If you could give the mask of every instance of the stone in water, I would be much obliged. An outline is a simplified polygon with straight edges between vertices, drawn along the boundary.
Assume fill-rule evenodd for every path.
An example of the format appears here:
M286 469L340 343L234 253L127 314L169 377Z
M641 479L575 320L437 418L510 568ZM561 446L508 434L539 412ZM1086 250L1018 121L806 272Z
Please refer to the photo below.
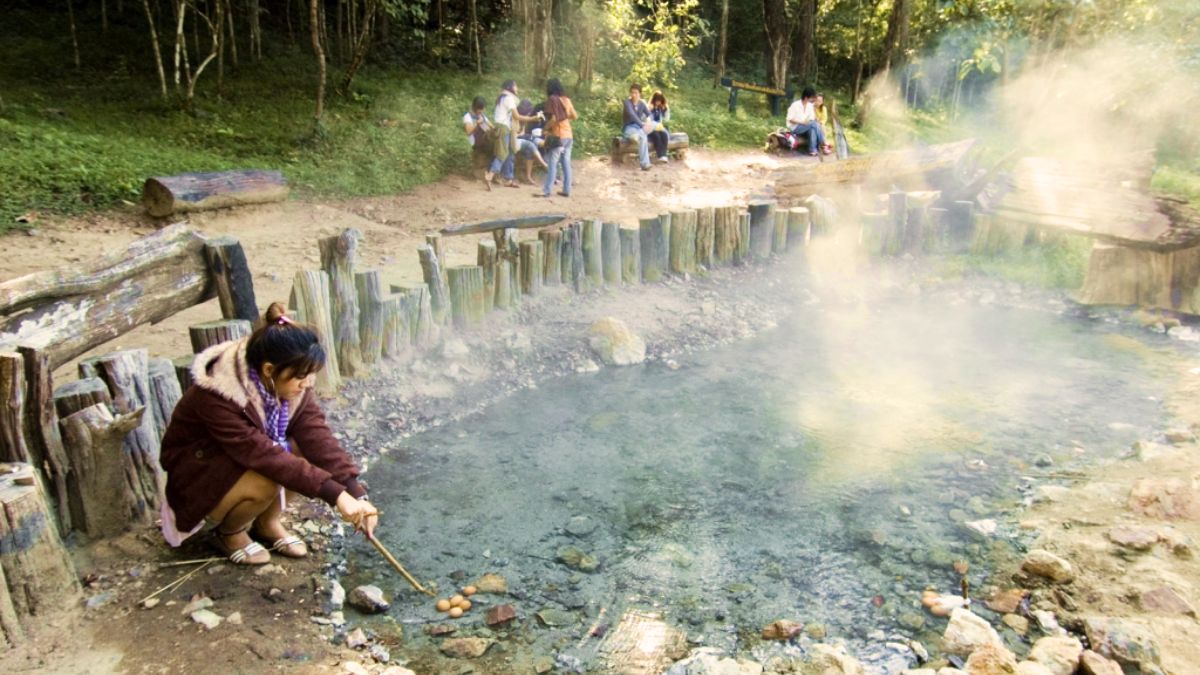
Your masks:
M382 590L375 586L371 585L357 586L350 594L348 601L351 606L365 613L370 614L385 612L390 606L384 597Z

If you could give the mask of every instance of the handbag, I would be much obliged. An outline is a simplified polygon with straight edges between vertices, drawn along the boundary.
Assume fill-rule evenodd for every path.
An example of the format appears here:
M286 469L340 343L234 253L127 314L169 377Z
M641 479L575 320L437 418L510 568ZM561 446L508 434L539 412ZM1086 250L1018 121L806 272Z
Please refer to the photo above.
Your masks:
M559 147L562 145L560 137L552 135L545 136L544 148L547 150L551 150Z

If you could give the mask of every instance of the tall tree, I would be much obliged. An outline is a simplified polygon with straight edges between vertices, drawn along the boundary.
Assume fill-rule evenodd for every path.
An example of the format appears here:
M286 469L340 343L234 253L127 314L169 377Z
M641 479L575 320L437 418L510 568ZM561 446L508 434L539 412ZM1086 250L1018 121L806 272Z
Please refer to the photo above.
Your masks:
M339 91L343 93L348 92L354 77L365 61L371 42L371 35L377 10L378 0L364 0L362 20L359 25L360 31L353 48L352 58L339 87Z
M482 60L480 47L479 26L476 0L468 0L468 4L470 41L470 48L476 67L476 71L477 75L482 76Z
M911 0L894 0L892 10L889 18L885 42L885 70L901 64L905 61L905 53L908 48L909 33L912 5Z
M797 12L797 22L796 37L794 48L796 77L803 83L813 82L816 78L818 66L816 44L816 20L818 8L818 0L800 0Z
M319 127L323 114L323 107L326 79L326 68L325 55L321 40L320 19L321 0L310 0L310 27L312 47L317 60L318 70L318 80L314 121Z
M781 89L786 89L789 64L791 60L792 36L795 24L788 7L787 0L763 0L763 14L769 60L768 75L771 86Z
M717 54L715 59L716 65L714 77L714 86L720 83L720 79L725 75L728 40L729 0L721 0L721 9L719 27L719 33Z
M143 0L143 6L147 19L151 39L157 74L159 79L162 99L165 103L168 97L166 81L162 58L154 16L152 12L149 0Z

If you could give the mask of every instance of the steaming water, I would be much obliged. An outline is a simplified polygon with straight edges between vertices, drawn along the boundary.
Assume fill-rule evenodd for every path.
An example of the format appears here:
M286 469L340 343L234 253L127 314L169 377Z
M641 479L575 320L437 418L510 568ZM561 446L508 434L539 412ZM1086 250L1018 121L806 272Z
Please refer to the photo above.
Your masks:
M564 649L594 664L596 639L575 644L594 621L616 625L625 609L651 609L702 642L736 651L739 630L753 633L779 617L820 623L879 668L894 668L878 642L944 628L920 609L919 594L928 584L949 592L958 588L952 561L969 560L973 588L987 584L987 571L1021 544L1012 514L1033 480L1039 484L1087 463L1115 457L1164 421L1151 351L1110 325L1043 312L962 306L948 310L942 301L916 300L886 307L801 310L787 324L748 342L696 356L676 371L655 364L563 379L514 395L474 418L412 438L404 452L384 458L369 474L374 498L389 515L382 538L402 552L409 569L447 589L462 585L450 573L462 571L469 581L490 570L506 576L520 615L530 621L530 651L552 654ZM355 578L385 579L397 596L392 616L407 623L439 620L431 602L403 590L403 583L376 566L374 554L360 548L351 558ZM554 561L558 548L570 545L599 558L599 570L580 574ZM548 607L571 611L575 625L547 628L534 623L532 613ZM1000 523L994 538L974 537L961 523L990 518ZM460 622L460 631L482 624L485 605L500 601L480 595L481 606ZM563 528L580 516L596 530L574 537ZM406 639L411 647L427 639L411 628Z

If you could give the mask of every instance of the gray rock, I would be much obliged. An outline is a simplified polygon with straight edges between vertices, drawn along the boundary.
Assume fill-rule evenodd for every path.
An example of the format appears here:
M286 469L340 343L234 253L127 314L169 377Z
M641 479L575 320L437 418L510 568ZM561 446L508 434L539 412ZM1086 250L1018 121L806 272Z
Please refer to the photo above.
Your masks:
M760 675L763 671L763 665L756 663L737 659L727 656L718 649L710 647L703 647L693 651L688 657L675 663L666 671L665 675Z
M634 365L645 361L646 346L644 341L630 330L624 322L612 317L606 317L593 323L589 330L589 346L601 361L608 365Z
M819 643L812 646L809 651L809 662L821 675L864 675L865 671L862 665L854 658L846 653L844 645L838 644L834 645Z
M1055 583L1067 583L1074 579L1074 572L1072 566L1064 559L1048 551L1042 549L1038 549L1029 552L1022 563L1022 570L1032 576L1044 578Z
M961 656L967 656L980 647L986 644L1004 645L999 635L989 623L966 608L957 608L952 611L949 623L943 635L943 649L946 653Z
M373 585L363 585L353 589L348 598L349 605L364 613L371 614L385 612L390 606L381 589Z
M568 533L576 537L584 537L593 533L597 527L597 523L586 516L574 516L568 522L565 528Z
M1124 675L1123 671L1117 663L1107 658L1092 650L1087 650L1082 653L1080 661L1080 671L1081 675Z
M390 651L381 645L372 645L368 652L372 659L379 663L386 663L391 660Z
M1189 602L1172 589L1166 586L1162 586L1140 593L1139 602L1143 610L1162 614L1175 615L1183 615L1195 618L1196 612Z
M1159 539L1157 532L1149 528L1130 526L1117 526L1109 529L1106 535L1108 539L1119 546L1138 551L1145 551L1150 549Z
M193 621L202 625L207 629L211 630L219 626L222 621L222 617L207 609L200 609L190 613L190 617Z
M541 610L535 615L541 624L550 627L556 627L574 625L578 620L573 613L549 607Z
M1194 433L1188 429L1173 429L1165 432L1165 439L1172 443L1177 444L1192 442L1196 440Z
M358 649L365 646L368 642L368 640L362 628L356 628L346 635L345 642L346 646L352 649Z
M1083 651L1082 645L1078 639L1071 637L1050 636L1042 638L1035 642L1028 656L1029 660L1043 665L1055 675L1073 675L1078 667L1080 657Z
M456 637L443 640L439 648L443 654L452 658L468 659L481 657L495 641L490 639L475 637Z
M339 610L343 609L346 599L346 592L343 586L337 580L333 580L331 585L330 596L330 606L331 610Z
M1145 669L1149 666L1158 664L1160 658L1157 646L1152 635L1144 628L1125 620L1105 617L1091 617L1084 620L1084 630L1092 650L1121 664Z

